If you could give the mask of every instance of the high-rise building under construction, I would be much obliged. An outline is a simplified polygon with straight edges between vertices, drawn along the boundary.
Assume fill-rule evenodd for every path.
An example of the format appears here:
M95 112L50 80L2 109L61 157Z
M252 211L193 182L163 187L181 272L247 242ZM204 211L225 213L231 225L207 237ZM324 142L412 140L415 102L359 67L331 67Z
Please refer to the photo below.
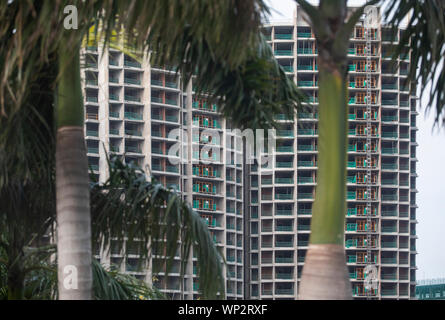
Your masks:
M242 164L243 152L240 135L230 130L230 125L206 99L195 95L192 83L183 83L175 71L137 62L121 52L109 48L103 55L102 48L85 48L84 89L86 116L85 132L90 167L102 182L107 178L106 153L113 153L144 168L149 167L153 175L164 185L175 187L207 222L217 247L225 257L226 296L230 299L295 299L298 295L298 285L309 240L312 209L317 181L317 118L318 96L317 45L311 28L305 20L303 11L297 6L293 20L266 23L263 30L280 64L301 90L308 95L312 107L310 111L298 112L293 120L277 113L276 118L282 127L277 133L278 139L271 166ZM404 30L393 33L382 25L375 29L367 29L360 20L351 35L348 53L349 130L346 222L345 229L345 250L354 298L393 299L415 298L416 243L416 108L415 85L407 81L410 59L409 48L398 57L398 66L393 66L391 58ZM160 272L153 283L172 298L193 299L198 297L195 260L191 258L184 279L179 276L179 257L168 278ZM152 281L152 274L136 270L138 257L130 253L114 252L112 244L110 254L101 257L102 262L120 265L121 270ZM365 290L365 267L373 265L377 273L375 289ZM177 141L182 141L183 148L170 152ZM210 143L212 152L199 152ZM208 133L218 132L217 139Z

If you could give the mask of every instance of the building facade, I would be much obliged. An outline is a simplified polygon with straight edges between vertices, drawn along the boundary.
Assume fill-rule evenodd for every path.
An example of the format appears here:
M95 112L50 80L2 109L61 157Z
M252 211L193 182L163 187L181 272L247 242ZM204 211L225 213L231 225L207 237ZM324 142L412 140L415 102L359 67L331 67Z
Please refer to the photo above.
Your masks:
M417 281L416 290L416 299L421 300L445 300L445 278L438 278L436 279L429 279L425 280Z
M147 62L140 64L121 52L110 49L103 55L100 48L86 48L83 74L86 115L85 132L90 166L101 182L107 179L106 154L112 153L149 170L163 184L177 189L207 222L217 247L226 258L226 296L230 299L296 299L310 233L311 210L315 195L317 162L317 116L318 98L317 45L311 29L304 19L304 13L297 7L293 20L264 25L264 32L279 62L301 90L307 94L313 107L309 112L299 112L293 120L281 115L275 115L283 127L277 131L277 146L271 163L247 165L241 161L243 155L240 135L231 132L230 124L218 114L217 106L209 104L203 96L196 97L192 83L182 83L175 71L150 66ZM416 242L416 106L415 87L407 81L409 51L398 58L400 68L393 68L390 57L403 29L393 37L384 27L367 31L360 21L351 36L349 51L349 128L347 202L348 206L345 230L345 244L354 298L395 299L415 298ZM129 272L154 284L173 298L194 299L198 297L196 270L193 257L189 262L186 275L182 282L179 275L179 258L169 278L161 274L154 275L135 271L138 257L128 248L125 254L111 250L110 255L101 256L102 262L120 266L121 271ZM377 274L377 289L365 290L365 267L370 264L375 265ZM208 145L212 147L210 152L201 152Z
M183 84L174 71L139 63L120 51L109 49L104 54L102 48L88 47L84 51L85 66L83 70L85 113L85 135L90 169L100 181L107 181L107 154L118 155L128 163L132 162L149 172L165 186L176 189L207 222L215 243L227 260L226 273L226 296L232 298L241 298L243 294L243 216L242 164L234 162L241 157L241 146L237 146L236 135L228 132L226 121L218 114L216 106L208 103L204 97L195 98L192 85ZM179 255L168 278L162 273L154 275L138 271L139 256L131 254L131 248L126 248L121 252L111 243L110 255L97 254L103 263L118 266L120 270L147 280L171 297L177 299L191 299L199 297L194 258L188 264L186 276L182 285L179 273L180 268ZM210 152L200 152L204 147L211 145Z

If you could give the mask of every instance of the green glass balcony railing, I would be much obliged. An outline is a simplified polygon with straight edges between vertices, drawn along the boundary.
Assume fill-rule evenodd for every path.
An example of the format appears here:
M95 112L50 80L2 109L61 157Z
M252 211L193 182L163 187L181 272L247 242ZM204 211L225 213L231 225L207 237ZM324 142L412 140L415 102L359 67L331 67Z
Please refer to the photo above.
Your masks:
M86 101L89 102L95 102L97 103L98 101L98 97L90 96L86 96Z
M165 84L166 87L173 88L177 88L177 86L178 86L176 82L170 82L166 81Z
M120 116L119 112L111 112L110 110L109 115L110 117L115 118L119 118Z
M141 84L141 80L132 78L124 78L124 83L128 84L139 85Z
M382 185L396 185L398 184L398 180L396 179L382 179Z
M298 135L317 135L318 133L319 132L315 129L298 129Z
M137 130L127 129L126 128L125 133L126 135L141 136L142 136L142 132Z
M293 198L293 194L286 194L276 193L275 195L275 199L282 200L291 200Z
M396 296L397 294L397 290L395 289L382 289L381 291L381 295L384 296Z
M293 226L291 225L278 225L275 227L275 231L280 231L282 232L291 231L293 230Z
M293 72L294 70L293 66L281 66L284 70L286 72Z
M134 120L142 120L143 118L142 114L140 114L133 112L126 112L124 113L124 117L125 119Z
M293 247L293 242L291 241L276 241L275 244L276 247Z
M398 214L398 212L397 211L385 210L383 211L382 212L382 216L393 217L397 216Z
M387 170L397 170L398 166L396 163L382 163L382 169Z
M297 180L298 184L310 184L315 182L313 177L298 177Z
M179 119L178 118L177 116L167 116L166 115L165 120L169 122L173 122L177 123Z
M291 168L293 167L293 163L291 162L276 162L276 167L279 168Z
M276 273L275 276L278 279L293 279L293 274L291 273ZM280 289L276 289L276 291L278 290ZM281 290L283 290L282 288Z
M291 34L281 34L275 33L275 34L274 38L278 40L285 40L292 39L293 35Z
M293 146L277 146L277 152L293 152Z
M349 168L356 168L356 163L354 161L350 162L352 161L348 161L347 166Z
M382 194L382 201L397 201L398 199L398 195L396 194Z
M179 103L175 100L171 99L166 99L165 102L166 104L175 105L175 106Z
M86 132L86 136L89 136L98 137L98 131L92 130L87 130Z
M289 216L293 214L292 210L290 209L277 209L275 213L276 215L283 216Z
M298 32L297 35L297 37L302 38L311 38L312 36L312 34L311 33L303 32Z
M175 166L166 166L166 171L168 172L175 173L179 173L179 168Z
M275 183L278 184L293 184L294 181L293 178L282 178L276 177L275 179Z
M356 177L354 176L348 176L347 179L347 183L356 183Z
M397 103L398 105L397 100L382 100L382 105L397 105Z
M131 67L140 68L141 66L141 64L140 63L128 60L124 60L124 66Z
M88 153L97 154L99 153L99 148L95 147L88 147L87 150Z
M297 65L297 70L314 70L313 66L311 65Z
M393 233L397 232L397 227L395 226L382 226L381 228L381 232L384 233Z
M109 96L109 100L118 101L120 100L119 96L114 94L110 94Z
M126 146L125 149L126 152L137 153L141 153L141 149L139 147L135 146Z
M293 51L291 50L275 50L274 53L275 55L280 56L291 56L293 55Z
M87 79L86 81L86 85L97 86L98 84L98 83L97 79Z
M393 115L395 116L382 116L382 121L385 122L391 122L398 121L398 119L397 115Z
M124 98L126 101L139 102L140 102L140 97L135 96L131 95L125 95Z
M300 191L297 195L297 199L302 200L312 200L314 197L312 193L301 193Z
M297 164L298 167L315 167L316 165L317 164L313 161L298 161Z
M303 87L314 87L315 85L316 84L312 81L299 81L297 82L298 86Z
M397 258L393 257L389 257L391 258L381 258L381 263L384 264L397 264Z
M316 151L317 149L317 147L313 145L306 145L300 144L297 146L297 150L300 151Z
M311 215L312 213L312 209L303 208L299 208L297 212L298 215Z
M293 130L277 130L277 136L284 137L294 137L294 135Z
M398 133L396 132L382 132L382 138L398 138Z
M298 48L297 51L298 54L314 54L314 50L311 48Z
M400 71L400 75L408 75L409 71L408 69L401 69Z
M275 257L275 263L293 263L294 260L293 257Z
M274 117L275 120L289 120L288 116L284 114L276 114Z
M397 84L395 83L393 84L382 84L382 89L385 90L397 90Z
M396 148L382 148L382 154L396 154L398 153L398 149Z

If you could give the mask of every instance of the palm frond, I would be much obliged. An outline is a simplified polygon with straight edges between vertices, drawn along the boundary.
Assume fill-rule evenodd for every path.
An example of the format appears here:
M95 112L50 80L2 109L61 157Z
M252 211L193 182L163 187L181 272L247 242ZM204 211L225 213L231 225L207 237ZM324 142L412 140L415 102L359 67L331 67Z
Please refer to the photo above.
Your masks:
M202 50L198 47L190 48L189 56L196 56L197 64L181 64L180 69L184 75L196 73L194 83L196 94L209 94L211 103L217 103L219 109L223 116L229 120L233 127L240 128L263 128L278 127L274 117L278 114L284 114L292 119L297 108L303 109L302 102L306 100L306 96L298 89L293 81L285 72L274 57L272 49L260 32L258 34L258 44L251 50L251 55L244 64L233 70L228 69L223 62L214 60L209 50Z
M170 189L165 188L153 179L148 179L141 169L131 164L124 164L117 158L112 158L109 162L109 179L103 184L95 183L91 189L92 239L101 239L106 245L113 239L117 239L118 246L125 240L127 246L134 246L142 258L153 257L153 273L164 270L169 272L175 256L179 250L182 263L181 273L184 273L185 264L190 255L190 248L194 248L198 263L199 286L205 297L212 298L216 297L218 292L224 293L224 284L222 274L222 258L214 244L205 222L177 193Z
M407 28L403 32L394 56L396 57L402 53L407 53L411 47L411 63L409 73L409 78L414 81L420 84L422 95L427 93L429 97L428 109L433 107L435 102L435 122L445 124L445 114L444 110L445 100L445 70L444 66L445 58L445 2L441 0L391 0L385 13L386 18L389 19L389 25L395 28L401 27L407 19ZM425 90L431 82L431 88L429 93Z
M245 48L256 44L256 32L260 26L262 14L267 13L267 7L262 0L232 0L228 1L210 0L193 0L185 1L179 0L151 1L139 0L120 1L114 0L71 1L65 0L46 1L5 1L0 4L0 20L3 24L0 28L0 108L2 115L6 115L5 103L10 100L17 110L21 106L28 87L35 81L36 67L47 63L52 55L61 47L76 47L89 32L91 26L96 26L96 30L102 30L106 44L117 34L121 34L137 48L144 52L155 51L160 63L186 58L188 48L183 46L183 30L187 27L195 42L192 46L201 41L207 43L208 49L216 61L224 61L230 69L234 69L247 59L248 53ZM78 11L78 29L74 31L62 28L66 15L62 12L67 5L74 5ZM11 80L17 81L21 86L11 86Z
M291 115L295 110L295 105L302 101L302 96L278 64L267 44L260 35L261 18L268 14L269 10L263 0L239 0L221 1L217 0L113 1L74 1L56 0L38 2L14 1L0 5L0 20L4 21L4 26L0 30L0 77L0 106L4 115L8 114L3 102L10 99L17 110L26 92L20 90L37 81L35 68L48 60L51 54L55 54L60 46L74 47L83 40L99 32L106 47L116 41L123 41L124 47L130 47L141 55L150 54L152 63L163 66L176 65L186 83L195 73L198 91L207 91L220 105L223 112L236 126L253 128L274 126L273 112L278 111ZM75 31L59 29L64 20L63 8L68 4L77 6L79 15L79 29ZM11 78L20 83L20 87L10 85ZM56 77L49 83L54 84Z
M93 259L93 293L96 300L152 300L165 299L164 295L155 288L151 288L144 282L135 278L134 276L120 273L115 271L105 269L97 260Z

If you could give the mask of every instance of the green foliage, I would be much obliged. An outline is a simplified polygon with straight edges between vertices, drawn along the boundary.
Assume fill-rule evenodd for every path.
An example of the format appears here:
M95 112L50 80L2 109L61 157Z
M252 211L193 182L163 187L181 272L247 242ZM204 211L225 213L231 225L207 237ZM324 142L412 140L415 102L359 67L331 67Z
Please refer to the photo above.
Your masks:
M185 263L190 254L190 248L194 248L197 258L200 288L206 298L216 298L218 292L224 293L224 284L222 274L222 258L216 248L207 226L203 219L191 209L190 205L182 200L179 194L164 187L153 179L149 180L140 168L131 164L126 165L117 158L112 158L109 162L109 178L104 184L94 183L92 187L91 198L92 238L108 244L112 239L117 239L118 245L122 245L125 238L128 247L134 247L142 258L157 255L166 257L153 259L153 270L155 274L164 268L169 271L175 256L179 249L182 260L181 273L184 273ZM98 243L92 244L97 247Z
M408 18L408 25L401 38L394 56L396 57L401 53L407 53L411 47L411 63L409 73L409 78L420 84L422 95L425 93L427 85L431 83L431 88L429 92L429 104L427 108L432 108L435 102L436 123L442 122L442 125L445 124L445 115L444 111L445 99L445 70L444 66L445 58L445 2L441 0L391 0L385 13L386 18L389 19L389 25L395 28L400 27L407 16Z
M135 278L134 276L120 273L115 271L105 269L100 263L93 259L93 295L96 300L152 300L165 299L165 296L155 288L151 288L144 282Z
M306 97L297 88L293 80L288 77L275 59L271 47L259 32L258 37L258 44L251 50L251 55L244 64L233 70L226 69L224 62L215 61L208 50L201 50L195 47L196 52L190 50L189 55L199 57L197 65L182 64L180 70L187 75L196 71L195 85L197 94L208 93L211 97L211 101L217 103L220 111L231 123L236 128L263 128L278 127L274 118L275 114L283 114L292 119L297 108L302 108L301 102L305 101Z

